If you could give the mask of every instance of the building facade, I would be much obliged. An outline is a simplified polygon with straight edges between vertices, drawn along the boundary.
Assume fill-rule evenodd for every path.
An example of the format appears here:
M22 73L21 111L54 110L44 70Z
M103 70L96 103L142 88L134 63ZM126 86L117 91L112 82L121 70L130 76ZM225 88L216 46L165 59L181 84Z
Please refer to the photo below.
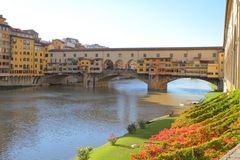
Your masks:
M10 72L10 64L11 56L10 39L10 27L6 21L6 20L1 14L0 17L0 77L9 76Z
M224 53L225 53L224 57L225 61L224 66L224 91L228 91L232 88L236 88L234 89L240 88L240 52L239 54L240 48L240 27L239 23L240 19L240 0L227 0L226 9L225 20L224 41Z

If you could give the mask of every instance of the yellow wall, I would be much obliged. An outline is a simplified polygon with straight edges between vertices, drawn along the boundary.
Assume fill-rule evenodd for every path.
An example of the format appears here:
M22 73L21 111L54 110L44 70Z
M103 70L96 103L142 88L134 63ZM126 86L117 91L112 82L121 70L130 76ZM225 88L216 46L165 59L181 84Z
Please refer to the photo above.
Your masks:
M45 47L40 45L35 45L34 60L34 70L38 71L37 72L36 76L37 75L38 76L42 76L44 73L43 69L44 70L46 64L44 63L46 62L45 59Z
M218 78L219 76L219 64L208 64L208 69L207 70L209 79L210 78Z
M32 39L14 36L12 36L12 52L11 71L11 75L14 76L35 76L37 73L34 67L34 40Z

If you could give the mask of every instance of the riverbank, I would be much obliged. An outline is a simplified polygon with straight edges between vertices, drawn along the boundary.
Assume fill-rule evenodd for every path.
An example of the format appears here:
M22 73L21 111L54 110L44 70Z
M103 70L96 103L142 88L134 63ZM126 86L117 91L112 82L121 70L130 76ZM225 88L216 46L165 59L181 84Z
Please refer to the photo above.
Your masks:
M145 129L137 129L136 133L132 134L125 134L124 136L120 137L116 144L112 146L110 143L107 143L98 148L94 149L90 156L90 160L126 160L130 159L130 155L134 153L136 153L140 151L140 147L132 149L131 146L133 144L137 144L140 146L146 143L148 138L152 135L156 134L163 129L171 127L171 124L175 121L175 117L163 117L159 119L150 123L151 124L147 124Z
M90 160L129 160L131 154L138 153L141 149L140 147L132 149L131 146L133 144L137 144L140 146L143 144L147 144L148 140L151 136L156 134L160 131L165 129L166 128L170 128L171 126L174 122L176 118L177 117L175 117L164 116L159 118L159 117L154 119L151 123L147 125L145 129L137 129L136 133L132 134L126 134L118 139L117 143L113 146L109 143L107 143L93 150L93 151L90 155ZM223 93L221 92L209 92L205 97L204 101L215 98L221 94Z

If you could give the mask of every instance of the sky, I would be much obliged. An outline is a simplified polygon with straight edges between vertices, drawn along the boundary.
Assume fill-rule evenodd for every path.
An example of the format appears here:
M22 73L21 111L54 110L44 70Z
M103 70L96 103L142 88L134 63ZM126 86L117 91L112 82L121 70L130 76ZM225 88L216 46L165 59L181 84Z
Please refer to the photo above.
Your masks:
M176 47L209 46L223 46L224 21L226 0L0 0L0 13L6 18L8 23L13 27L23 29L33 29L38 32L40 37L44 40L50 41L53 39L60 39L68 37L76 38L83 44L93 44L97 43L109 47Z

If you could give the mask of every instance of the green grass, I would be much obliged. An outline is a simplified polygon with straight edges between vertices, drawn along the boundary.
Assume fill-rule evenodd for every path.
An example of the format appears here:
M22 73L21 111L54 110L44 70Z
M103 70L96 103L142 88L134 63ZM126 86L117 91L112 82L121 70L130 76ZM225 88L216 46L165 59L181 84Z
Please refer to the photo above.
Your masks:
M129 160L131 154L140 151L140 147L138 148L132 149L130 146L133 144L138 144L140 145L146 143L148 138L157 133L165 128L170 128L172 123L176 120L172 117L166 117L168 118L163 118L155 121L147 125L145 129L137 129L136 133L132 134L127 134L121 137L114 146L111 146L110 143L107 143L98 148L94 149L90 156L90 160Z
M215 91L219 88L214 84L210 84L212 85L210 86L213 91Z
M209 92L205 97L204 101L207 101L218 96L224 92Z

